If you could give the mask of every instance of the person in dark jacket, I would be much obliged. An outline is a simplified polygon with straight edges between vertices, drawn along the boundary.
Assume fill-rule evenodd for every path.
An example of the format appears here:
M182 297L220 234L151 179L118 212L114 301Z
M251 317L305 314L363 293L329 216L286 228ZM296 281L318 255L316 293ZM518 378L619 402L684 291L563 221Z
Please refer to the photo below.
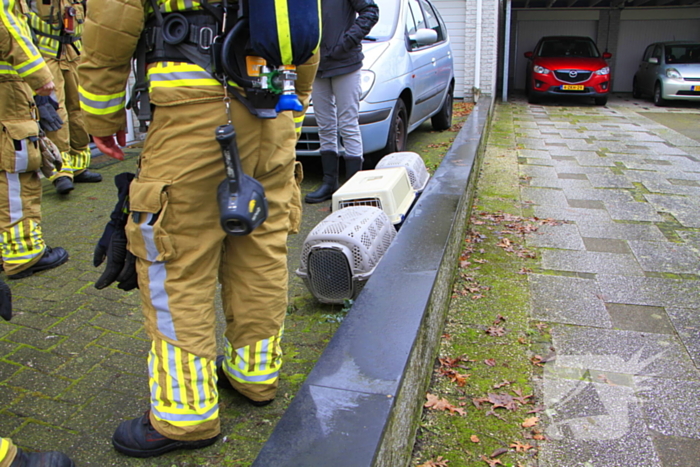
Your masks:
M331 198L338 187L339 158L338 143L338 136L342 137L345 154L346 177L349 178L361 169L363 161L363 150L358 118L361 89L360 81L363 56L361 43L379 19L379 7L371 0L322 0L322 21L323 27L320 65L313 85L312 100L320 138L320 152L323 169L323 179L321 187L305 197L305 201L310 204L322 202Z

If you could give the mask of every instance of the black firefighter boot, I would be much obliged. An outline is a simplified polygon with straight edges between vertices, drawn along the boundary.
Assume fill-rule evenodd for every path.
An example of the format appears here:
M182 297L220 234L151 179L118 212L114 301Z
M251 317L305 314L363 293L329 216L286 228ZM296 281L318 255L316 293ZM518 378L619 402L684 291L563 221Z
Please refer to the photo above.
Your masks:
M346 157L345 160L345 165L346 181L348 180L359 171L362 170L363 161L363 157L354 157L350 158Z
M17 447L17 453L10 467L74 467L75 465L73 461L63 453L57 451L43 452L34 452L28 453Z
M322 202L331 199L333 194L338 188L339 157L337 153L332 151L321 151L320 153L323 171L323 178L321 187L317 190L306 195L305 202L309 204L313 204Z

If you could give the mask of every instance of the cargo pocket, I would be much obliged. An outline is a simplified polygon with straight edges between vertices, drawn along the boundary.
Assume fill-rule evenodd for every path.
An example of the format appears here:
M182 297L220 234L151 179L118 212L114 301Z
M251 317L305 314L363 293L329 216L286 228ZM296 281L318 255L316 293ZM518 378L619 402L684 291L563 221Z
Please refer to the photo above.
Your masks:
M128 241L128 249L136 256L151 262L163 262L172 259L175 253L171 237L165 229L168 212L168 190L169 182L154 180L146 180L142 179L134 179L130 186L129 194L130 210L129 219L126 226L126 230Z
M33 120L23 120L19 121L0 121L0 126L2 126L2 140L0 144L0 167L3 171L17 173L33 172L39 169L42 161L38 143L39 127L37 122Z
M302 203L301 184L303 180L303 167L300 161L295 161L294 168L294 192L290 204L290 221L289 234L296 234L300 231L302 212Z

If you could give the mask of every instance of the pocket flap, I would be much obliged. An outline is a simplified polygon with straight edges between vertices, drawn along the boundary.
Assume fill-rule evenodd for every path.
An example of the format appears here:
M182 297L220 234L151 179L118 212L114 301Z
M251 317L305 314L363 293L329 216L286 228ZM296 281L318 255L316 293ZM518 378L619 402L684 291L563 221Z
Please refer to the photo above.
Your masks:
M39 133L39 123L33 120L16 120L12 121L0 121L0 125L4 126L4 131L14 140L22 140L31 137L38 137Z
M165 181L153 180L136 179L131 183L129 192L130 202L130 211L135 212L157 213L161 211L163 204L162 196L164 189L171 184Z

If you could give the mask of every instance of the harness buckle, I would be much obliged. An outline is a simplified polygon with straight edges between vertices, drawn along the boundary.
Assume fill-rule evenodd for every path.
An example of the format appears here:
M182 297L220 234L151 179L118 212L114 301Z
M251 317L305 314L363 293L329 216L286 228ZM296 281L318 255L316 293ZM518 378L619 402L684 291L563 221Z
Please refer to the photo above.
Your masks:
M214 33L213 29L207 26L203 26L199 31L198 46L203 50L208 50L210 49L214 39Z

